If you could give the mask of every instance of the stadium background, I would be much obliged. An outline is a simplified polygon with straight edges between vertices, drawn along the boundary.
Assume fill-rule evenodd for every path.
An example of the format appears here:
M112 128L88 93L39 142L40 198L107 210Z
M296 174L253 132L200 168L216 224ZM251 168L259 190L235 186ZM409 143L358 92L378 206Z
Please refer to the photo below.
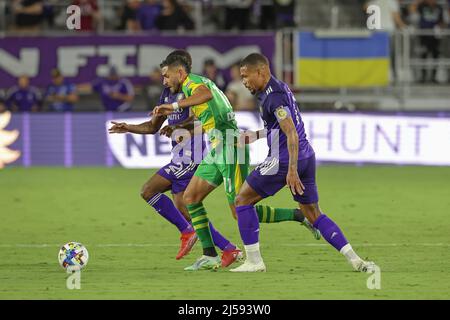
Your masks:
M112 0L84 1L0 1L0 163L1 231L0 294L1 298L252 298L296 299L301 298L449 298L449 240L448 227L450 143L450 49L449 2L440 1L427 10L428 1L359 1L355 0L243 1L116 1ZM273 73L291 86L301 107L308 135L316 150L320 163L318 175L322 206L341 224L356 247L380 264L383 274L383 287L380 291L366 289L366 275L353 275L343 261L323 243L314 243L307 233L290 224L262 226L262 241L269 265L268 275L240 279L225 272L189 278L180 271L183 264L174 264L172 254L178 244L175 231L139 199L139 189L148 177L170 157L169 141L159 136L107 135L106 129L113 118L137 123L144 120L155 105L162 87L157 66L173 48L185 48L193 55L193 71L212 78L226 93L236 110L241 129L262 127L254 100L243 89L233 67L246 54L259 50L271 59ZM56 264L56 249L69 240L83 241L91 252L91 260L83 277L83 290L75 292L65 289L65 275ZM207 204L211 210L211 218L239 244L237 229L227 212L222 190L217 190ZM123 83L131 100L111 106L100 99L95 83L111 75L114 83ZM48 91L56 70L77 97L65 112L50 102ZM67 7L73 3L83 7L82 31L69 31L66 25ZM382 7L382 30L367 30L365 8L370 2ZM177 280L196 287L215 281L218 286L211 290L178 288ZM266 203L281 206L291 202L288 193L284 191ZM263 159L266 150L263 143L252 147L253 164ZM18 90L19 78L29 78L30 85ZM236 281L245 285L247 293L234 286ZM29 103L23 102L23 95L32 95ZM394 15L385 16L392 4ZM197 254L198 248L183 263Z

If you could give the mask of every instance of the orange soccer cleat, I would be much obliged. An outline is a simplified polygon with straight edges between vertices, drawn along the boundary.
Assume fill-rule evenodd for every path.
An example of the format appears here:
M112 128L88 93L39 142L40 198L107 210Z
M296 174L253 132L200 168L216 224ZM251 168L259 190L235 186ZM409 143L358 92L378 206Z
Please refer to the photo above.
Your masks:
M223 251L221 259L221 263L223 268L225 268L237 261L241 261L243 257L243 255L242 251L238 248L236 247L235 249L231 250L227 250Z
M177 261L178 260L182 258L189 253L195 244L198 239L198 238L195 231L191 232L182 234L180 238L181 242L180 250L179 251L176 257Z

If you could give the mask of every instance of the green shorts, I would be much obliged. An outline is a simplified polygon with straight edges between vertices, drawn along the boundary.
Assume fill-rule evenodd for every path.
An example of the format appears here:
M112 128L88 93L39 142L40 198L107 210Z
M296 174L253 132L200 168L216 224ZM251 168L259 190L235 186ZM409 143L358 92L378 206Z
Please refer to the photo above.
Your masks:
M206 181L214 186L219 186L223 181L227 199L230 204L234 204L236 196L249 173L249 148L247 144L244 148L239 148L235 145L225 146L220 145L210 150L208 154L202 161L198 167L194 175Z

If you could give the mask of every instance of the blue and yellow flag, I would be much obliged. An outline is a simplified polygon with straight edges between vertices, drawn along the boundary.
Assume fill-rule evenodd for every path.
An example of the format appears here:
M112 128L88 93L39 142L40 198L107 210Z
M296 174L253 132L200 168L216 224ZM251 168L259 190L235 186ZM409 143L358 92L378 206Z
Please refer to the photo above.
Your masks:
M383 86L388 85L389 81L390 58L389 49L389 34L382 32L377 32L372 34L367 37L317 37L314 32L299 32L298 36L299 38L297 51L296 72L296 84L300 86L319 87L360 87Z

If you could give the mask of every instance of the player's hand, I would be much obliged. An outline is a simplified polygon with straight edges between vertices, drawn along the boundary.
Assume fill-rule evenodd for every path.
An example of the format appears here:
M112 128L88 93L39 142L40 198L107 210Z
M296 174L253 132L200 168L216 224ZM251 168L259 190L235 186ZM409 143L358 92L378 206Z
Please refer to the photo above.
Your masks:
M159 131L160 135L163 135L169 138L171 138L173 132L176 128L174 127L176 126L166 125Z
M172 104L164 104L162 105L156 106L153 110L153 114L156 115L168 115L173 113L174 112L174 108L173 108Z
M128 131L128 125L125 123L120 123L113 121L110 122L114 125L110 128L109 127L109 132L110 134L117 133L127 133Z
M288 173L286 179L287 185L290 189L293 195L294 194L303 195L305 188L300 179L296 170L290 169L289 168Z

